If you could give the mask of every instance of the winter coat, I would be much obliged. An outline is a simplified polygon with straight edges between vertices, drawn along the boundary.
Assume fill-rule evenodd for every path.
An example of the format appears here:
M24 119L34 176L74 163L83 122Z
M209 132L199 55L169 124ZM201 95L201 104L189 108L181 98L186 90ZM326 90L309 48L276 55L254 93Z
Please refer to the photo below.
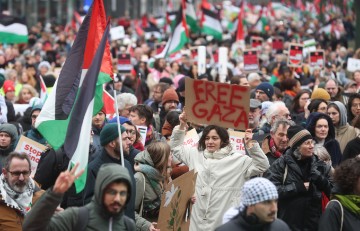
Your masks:
M325 230L328 231L339 231L341 226L341 221L342 215L340 205L336 202L332 201L328 203L327 207L321 217L318 230L321 231ZM343 226L342 231L349 231L358 230L360 226L360 218L355 214L348 210L346 207L342 206L344 211L343 216L343 220L342 224Z
M21 213L21 212L17 210L6 205L2 198L0 194L0 215L1 213L0 220L0 230L13 231L22 231L22 225L24 221L24 217ZM36 186L35 189L32 200L32 204L34 205L38 200L44 192L43 190L40 190L40 188Z
M344 161L344 160L348 159L353 158L360 154L360 137L356 137L356 138L350 141L346 146L344 151L342 160Z
M261 147L263 151L266 155L268 159L270 166L278 159L272 152L270 148L270 144L269 143L271 138L272 137L268 136L263 140Z
M171 137L170 145L174 156L188 166L190 170L194 169L198 173L195 188L195 193L197 200L192 209L190 227L190 231L205 230L209 231L213 230L222 223L222 218L225 212L232 206L239 206L240 202L240 190L245 181L256 175L263 173L269 167L269 163L265 155L257 142L253 141L254 145L248 151L250 156L238 153L228 146L213 153L223 157L218 159L207 158L203 155L209 154L206 150L200 151L196 148L183 146L185 131L176 126Z
M28 138L35 141L35 142L39 143L43 145L47 145L47 141L46 140L36 129L32 127L31 129L25 132L24 133L23 135Z
M335 138L335 127L334 127L330 117L327 115L322 113L316 112L312 112L307 119L306 128L311 134L314 138L316 142L315 131L316 124L319 119L326 119L328 123L328 127L329 129L327 137L325 138L324 145L323 145L331 156L332 166L335 167L341 162L342 158L342 153L340 149L340 146L338 142Z
M103 204L103 195L105 190L108 185L117 180L122 180L126 182L130 185L129 194L133 194L132 182L126 169L109 165L103 168L102 168L98 175L103 179L98 179L99 184L96 184L95 193L90 203L86 205L89 213L88 221L86 223L86 230L127 230L125 227L125 219L131 220L129 218L125 218L124 212L114 215L110 214L105 208ZM50 188L28 214L23 225L23 229L28 231L37 230L49 230L54 231L59 230L63 231L68 230L74 230L78 221L79 211L79 207L72 207L65 210L54 215L54 212L59 203L61 202L62 196L53 192ZM132 221L132 226L130 230L135 230L135 225ZM130 200L128 197L127 204L128 204Z
M0 125L0 132L4 132L8 134L9 134L10 138L11 138L11 142L9 146L5 148L0 148L0 167L1 169L4 167L6 158L11 152L15 150L17 144L18 138L18 132L16 126L12 124L5 123Z
M331 168L324 163L325 162L319 161L318 157L314 155L311 157L304 160L295 160L292 149L288 149L279 159L272 164L264 176L274 183L278 190L279 195L278 202L278 217L287 223L293 231L304 230L317 230L317 226L322 210L322 191L329 197L332 186L328 175ZM315 168L320 174L316 182L311 179L311 168ZM304 182L309 182L309 189L307 190L304 185Z
M243 214L238 214L238 215L228 222L217 228L216 231L290 231L290 229L287 224L283 221L279 219L274 219L276 220L270 223L262 224L255 222L245 218Z

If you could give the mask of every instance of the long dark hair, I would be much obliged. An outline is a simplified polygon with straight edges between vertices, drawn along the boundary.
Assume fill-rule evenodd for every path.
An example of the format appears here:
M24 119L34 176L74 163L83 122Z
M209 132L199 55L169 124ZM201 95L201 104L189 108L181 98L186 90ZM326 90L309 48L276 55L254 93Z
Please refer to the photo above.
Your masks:
M309 90L304 89L304 90L299 91L296 95L293 100L292 112L294 113L298 113L304 110L300 108L300 102L299 104L300 97L304 94L308 94L310 99L311 93Z
M355 117L352 113L351 109L353 101L356 99L360 99L360 94L358 93L354 93L350 95L349 98L347 106L348 122L350 123Z
M198 150L201 151L205 150L206 149L205 142L206 137L209 133L211 130L215 130L219 136L221 140L221 144L220 148L223 148L230 144L229 135L226 129L218 126L216 125L208 125L208 126L204 128L203 132L198 144Z

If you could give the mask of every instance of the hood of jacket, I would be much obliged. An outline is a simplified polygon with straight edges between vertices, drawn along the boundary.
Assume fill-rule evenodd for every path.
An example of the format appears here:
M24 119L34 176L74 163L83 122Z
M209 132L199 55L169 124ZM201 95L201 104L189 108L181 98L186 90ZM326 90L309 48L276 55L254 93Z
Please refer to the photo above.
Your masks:
M99 170L95 183L95 185L93 201L98 208L101 213L106 216L111 216L106 210L104 205L103 204L103 198L104 192L107 186L113 182L119 180L121 180L127 183L128 187L128 195L127 199L126 204L129 202L132 188L133 188L131 180L129 173L127 169L118 164L112 163L106 163L108 164L103 164Z
M339 124L338 128L339 127L343 126L347 124L347 111L345 105L339 101L333 101L335 102L329 103L328 107L333 104L337 106L338 109L339 107Z
M9 146L3 149L4 150L10 150L10 152L14 150L16 146L18 139L18 132L16 126L12 124L9 124L5 123L0 125L0 132L4 132L10 135L11 139L11 142Z
M317 112L314 112L310 114L306 122L306 128L311 134L315 139L315 130L316 124L319 119L326 119L328 123L329 131L328 130L328 135L326 138L326 140L333 139L335 139L335 128L330 117L326 114Z

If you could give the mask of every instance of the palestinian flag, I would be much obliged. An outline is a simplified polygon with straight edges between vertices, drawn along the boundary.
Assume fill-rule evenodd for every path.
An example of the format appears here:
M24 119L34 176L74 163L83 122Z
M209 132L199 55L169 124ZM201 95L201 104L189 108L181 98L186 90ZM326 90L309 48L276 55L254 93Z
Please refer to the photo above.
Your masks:
M42 76L40 75L39 74L40 86L40 99L42 104L44 104L48 96L47 91L47 89L44 81Z
M185 12L186 20L187 24L192 32L197 32L199 31L199 27L197 21L198 21L196 15L193 2L192 0L183 0L184 2L183 7L184 5L184 7L183 11Z
M185 17L183 10L182 11L183 7L180 7L180 8L177 14L176 20L174 25L175 25L174 29L166 45L161 54L160 54L156 56L157 58L161 57L165 57L169 55L178 51L183 48L185 44L189 41L189 34Z
M12 44L27 43L28 41L28 30L23 20L20 20L19 18L12 16L0 14L0 43L5 44Z
M204 7L202 7L202 16L201 23L202 27L201 29L202 33L213 36L216 40L222 40L222 28L219 16L216 12L210 10Z
M242 2L241 5L241 9L238 16L238 22L236 34L236 38L235 41L244 41L245 37L244 32L243 20L245 15L244 8L244 2Z

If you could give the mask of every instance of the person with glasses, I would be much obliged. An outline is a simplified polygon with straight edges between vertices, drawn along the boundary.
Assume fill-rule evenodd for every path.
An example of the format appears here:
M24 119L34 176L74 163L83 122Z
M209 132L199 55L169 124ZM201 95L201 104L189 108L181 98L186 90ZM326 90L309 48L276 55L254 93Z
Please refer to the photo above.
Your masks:
M17 143L18 137L18 132L16 126L12 124L8 124L6 123L0 125L0 167L1 169L5 165L5 161L8 155L13 151L14 151Z
M43 104L37 104L32 107L30 116L31 120L31 129L27 131L24 132L23 135L28 138L34 140L34 141L44 145L47 145L47 141L46 140L39 132L35 127L35 124L36 120L40 113L42 109Z
M314 141L309 131L296 124L295 126L290 126L287 132L288 142L289 147L282 156L275 161L265 173L264 176L274 183L277 188L279 194L278 203L278 217L287 223L291 229L295 231L306 230L317 230L318 222L322 212L322 206L323 192L328 198L332 188L332 184L329 177L331 166L327 165L314 154Z
M30 177L31 171L31 163L28 156L23 153L12 152L7 157L0 178L0 230L22 230L22 226L25 215L27 214L33 204L39 199L43 192L36 184L34 180Z
M94 187L94 195L90 203L81 207L72 207L58 213L54 214L56 207L61 201L65 193L73 183L76 178L80 177L83 171L76 175L75 172L77 165L72 169L61 173L57 179L54 187L46 191L42 197L33 207L27 215L24 221L23 230L51 230L55 231L60 230L64 231L79 230L120 230L135 231L135 225L134 221L125 215L124 211L131 201L130 199L135 190L132 185L131 177L127 169L116 163L108 163L102 165L99 170Z

